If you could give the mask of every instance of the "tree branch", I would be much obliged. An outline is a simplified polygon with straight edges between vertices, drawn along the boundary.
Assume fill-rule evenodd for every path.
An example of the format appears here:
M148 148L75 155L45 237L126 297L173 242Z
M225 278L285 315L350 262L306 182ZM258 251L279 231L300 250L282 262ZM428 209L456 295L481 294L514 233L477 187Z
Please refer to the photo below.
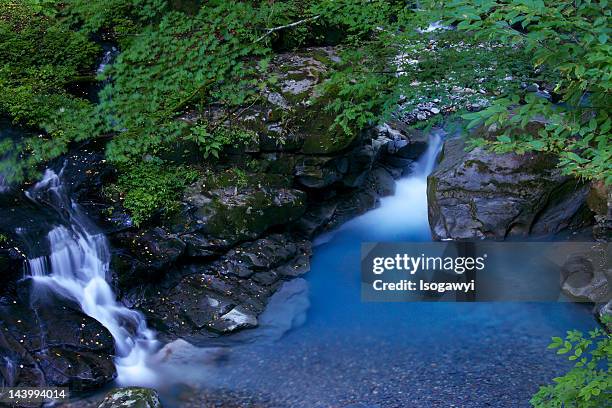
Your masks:
M304 23L315 21L321 17L320 15L316 15L316 16L311 17L301 20L285 25L267 29L266 33L257 39L256 38L255 43L262 41L264 39L275 32L285 29L294 27L300 25Z

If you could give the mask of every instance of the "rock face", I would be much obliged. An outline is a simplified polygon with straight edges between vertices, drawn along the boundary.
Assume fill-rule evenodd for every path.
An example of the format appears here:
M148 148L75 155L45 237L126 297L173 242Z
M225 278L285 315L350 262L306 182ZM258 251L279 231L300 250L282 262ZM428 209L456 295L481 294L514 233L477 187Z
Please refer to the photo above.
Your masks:
M584 301L589 301L595 303L604 303L612 299L612 288L609 286L612 281L612 271L609 267L608 257L610 256L607 243L594 243L592 247L594 256L590 259L579 255L575 255L569 258L564 265L561 271L561 279L562 289L568 297Z
M440 164L428 179L429 220L434 239L460 239L483 238L502 239L512 236L545 236L557 234L562 231L587 225L592 222L592 214L585 203L590 187L571 178L562 175L552 159L542 155L532 154L517 155L513 153L497 155L478 148L466 153L462 139L451 139L445 143Z
M162 408L157 392L152 389L140 387L125 387L116 389L108 393L98 408Z
M593 229L593 236L598 240L609 242L612 238L612 187L605 186L605 182L593 182L586 202L595 215L595 225Z
M161 332L161 336L169 339L183 338L196 344L207 337L257 326L257 316L264 310L267 300L283 281L306 273L309 269L310 243L305 240L296 240L287 234L274 234L267 237L239 245L214 262L203 264L193 264L185 266L179 271L179 275L184 275L176 284L149 288L157 292L157 296L149 296L145 292L137 306L144 311L154 327Z
M116 374L112 356L114 352L114 344L110 333L98 322L80 312L77 306L49 294L44 301L36 301L32 306L18 299L4 301L0 306L0 380L3 386L15 387L24 386L42 387L46 386L65 387L69 386L74 390L85 390L98 387L114 379Z

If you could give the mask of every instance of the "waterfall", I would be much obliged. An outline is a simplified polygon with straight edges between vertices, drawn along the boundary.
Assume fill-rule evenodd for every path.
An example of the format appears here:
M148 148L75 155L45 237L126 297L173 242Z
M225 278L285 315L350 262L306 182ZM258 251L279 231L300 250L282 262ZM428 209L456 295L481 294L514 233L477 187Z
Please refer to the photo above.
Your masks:
M111 47L106 47L104 54L100 63L96 71L98 74L102 74L108 65L110 65L119 52L117 48L113 46L109 46Z
M441 149L444 132L439 129L431 133L427 150L414 165L410 175L397 181L394 195L382 198L380 207L355 219L355 224L360 228L377 232L370 235L381 234L380 241L392 239L399 240L408 233L418 234L422 236L424 240L430 240L428 217L427 192L427 177L435 167L437 158Z
M402 240L407 234L417 234L421 240L427 241L431 239L429 230L427 198L427 177L434 168L441 149L445 131L439 129L433 131L430 137L427 149L414 165L409 176L397 180L395 192L392 196L382 197L380 207L370 211L344 224L335 230L318 236L313 242L314 246L323 244L348 231L352 231L358 235L362 234L372 241Z
M443 137L445 133L443 130L436 130L431 134L427 150L419 160L416 165L413 177L417 177L422 179L426 179L428 175L432 172L436 164L437 159L442 147Z
M76 301L81 307L83 312L95 319L108 329L114 339L117 356L115 360L119 383L149 383L155 379L153 371L147 367L147 359L157 346L154 333L148 329L143 315L137 311L128 309L117 301L109 283L110 275L109 271L110 255L109 245L104 234L97 232L92 224L82 212L77 204L70 199L60 175L49 169L45 173L43 179L30 189L26 194L33 202L50 207L58 213L66 224L54 227L48 234L50 255L28 260L29 271L34 281L34 290L48 288L62 296Z

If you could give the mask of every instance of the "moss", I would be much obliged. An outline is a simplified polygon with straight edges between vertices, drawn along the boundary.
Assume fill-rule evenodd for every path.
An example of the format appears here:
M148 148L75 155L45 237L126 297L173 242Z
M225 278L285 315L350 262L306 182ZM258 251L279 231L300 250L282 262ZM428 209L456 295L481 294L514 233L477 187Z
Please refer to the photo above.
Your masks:
M469 167L476 166L479 172L483 173L488 172L490 172L488 165L479 160L475 160L473 159L471 160L467 160L464 165L465 168Z
M301 125L301 129L305 135L305 139L302 148L302 152L309 154L332 154L346 149L355 139L358 133L356 131L348 134L338 127L334 127L335 116L325 111L325 99L321 99L307 111L302 112L303 117Z
M253 186L261 188L265 188L276 187L274 188L289 187L292 183L292 178L290 174L287 175L261 172L250 173L237 167L228 169L221 171L217 171L207 170L204 175L203 184L208 191L231 187L242 187Z
M311 56L316 60L320 62L327 67L332 67L337 64L331 57L330 55L325 49L321 48L316 48L311 50L310 56Z
M209 233L215 236L239 241L250 238L254 238L275 225L279 225L293 221L300 217L305 212L305 194L298 192L292 192L287 194L293 194L292 198L279 199L276 195L288 193L285 191L275 191L271 192L253 191L238 197L239 202L234 202L230 199L224 199L214 198L212 205L212 214L206 227Z
M107 189L107 194L119 194L124 206L129 212L135 225L139 225L149 220L155 213L169 214L178 209L180 197L185 187L197 179L199 173L196 169L180 166L173 166L152 162L144 162L123 167L116 185Z

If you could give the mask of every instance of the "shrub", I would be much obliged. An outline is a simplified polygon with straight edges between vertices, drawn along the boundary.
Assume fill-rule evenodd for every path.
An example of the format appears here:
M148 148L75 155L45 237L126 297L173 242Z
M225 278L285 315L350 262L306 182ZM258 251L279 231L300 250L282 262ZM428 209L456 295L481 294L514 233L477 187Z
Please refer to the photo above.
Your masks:
M163 164L156 162L140 162L122 166L120 175L117 182L116 187L119 192L124 206L129 212L135 225L138 226L147 221L156 214L168 215L178 209L180 196L185 187L195 181L199 173L194 169L178 166Z
M578 331L569 331L564 339L557 337L553 337L549 349L557 349L557 354L564 355L569 355L569 360L576 362L574 366L567 374L553 379L553 384L544 386L534 395L530 402L535 408L598 408L612 405L612 367L610 361L612 354L612 336L600 328L589 332L587 336ZM612 321L608 318L604 323L610 325Z

